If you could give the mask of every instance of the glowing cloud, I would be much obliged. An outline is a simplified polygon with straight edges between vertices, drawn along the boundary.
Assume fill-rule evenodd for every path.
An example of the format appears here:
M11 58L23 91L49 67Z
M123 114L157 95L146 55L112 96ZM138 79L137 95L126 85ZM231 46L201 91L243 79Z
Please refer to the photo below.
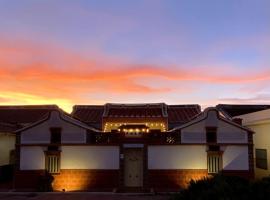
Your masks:
M55 45L43 44L39 44L29 41L1 40L0 55L0 76L1 80L0 85L1 89L0 104L58 104L66 110L70 111L72 104L79 103L87 103L96 102L105 103L107 99L99 100L93 100L87 95L100 94L105 94L109 95L116 94L123 97L135 94L143 95L158 94L161 96L178 91L183 82L190 83L196 82L202 84L242 84L270 80L270 70L263 70L244 74L238 73L230 66L215 66L209 67L199 66L160 66L152 64L132 64L123 59L114 59L105 55L98 54L88 57L83 56L68 49Z

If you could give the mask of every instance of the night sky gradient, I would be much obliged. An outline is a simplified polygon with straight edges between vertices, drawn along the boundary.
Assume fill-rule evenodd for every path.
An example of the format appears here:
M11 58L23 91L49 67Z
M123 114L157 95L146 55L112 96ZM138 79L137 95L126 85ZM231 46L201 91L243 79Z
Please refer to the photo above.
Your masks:
M35 104L56 104L70 112L73 104L102 104L108 102L121 103L164 102L171 104L189 104L198 103L204 107L224 103L270 104L270 0L265 0L83 0L0 0L0 105Z

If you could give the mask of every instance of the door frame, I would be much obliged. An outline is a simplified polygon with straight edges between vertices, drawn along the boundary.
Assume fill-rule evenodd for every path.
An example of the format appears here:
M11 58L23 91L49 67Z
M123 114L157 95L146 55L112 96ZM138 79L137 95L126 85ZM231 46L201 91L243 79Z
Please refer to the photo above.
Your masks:
M141 148L125 148L124 151L124 183L125 187L135 188L135 187L139 188L143 187L143 149ZM128 157L130 158L134 158L132 157L135 156L140 160L136 168L132 169L129 168L134 166L133 165L129 160ZM135 174L139 175L139 180L138 180L135 182L131 181L129 177L128 179L128 174L135 176Z
M120 191L130 191L134 192L139 191L148 191L148 164L147 159L148 155L147 150L148 149L146 144L128 144L124 143L126 144L120 144L120 149L119 162L120 166L119 171L119 187ZM124 155L125 149L142 149L142 157L143 155L142 161L143 169L142 178L143 180L142 187L126 187L125 184L125 172Z

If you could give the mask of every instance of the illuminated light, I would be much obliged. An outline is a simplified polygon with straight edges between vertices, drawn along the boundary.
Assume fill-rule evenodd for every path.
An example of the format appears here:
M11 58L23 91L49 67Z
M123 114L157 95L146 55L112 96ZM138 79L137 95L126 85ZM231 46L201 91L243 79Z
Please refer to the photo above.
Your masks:
M136 132L139 132L141 130L137 129L136 128Z
M149 129L147 129L146 131L148 134L149 130Z
M153 123L151 123L151 126L153 126Z
M143 132L145 132L145 129L142 129Z
M122 129L118 129L119 133L121 130Z

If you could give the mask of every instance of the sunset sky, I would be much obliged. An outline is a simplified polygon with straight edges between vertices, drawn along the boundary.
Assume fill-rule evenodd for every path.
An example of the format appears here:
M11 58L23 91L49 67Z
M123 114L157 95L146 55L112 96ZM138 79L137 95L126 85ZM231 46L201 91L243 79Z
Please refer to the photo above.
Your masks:
M198 103L204 107L224 103L270 104L270 0L72 0L0 0L0 105L35 104L56 104L70 112L73 104L103 104L107 102L118 103L164 102L170 104L191 104Z

